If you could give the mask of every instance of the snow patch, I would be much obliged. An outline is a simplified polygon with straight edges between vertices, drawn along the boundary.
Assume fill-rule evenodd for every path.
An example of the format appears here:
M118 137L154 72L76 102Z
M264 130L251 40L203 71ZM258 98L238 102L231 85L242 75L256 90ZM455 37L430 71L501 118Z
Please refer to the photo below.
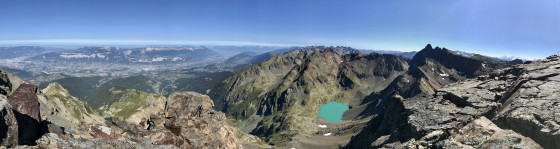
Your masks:
M133 52L130 50L126 50L128 51L122 52L124 53L122 54L129 55Z
M99 58L105 58L105 55L99 54L99 53L95 55Z
M162 51L175 50L179 51L180 50L184 50L193 51L198 49L202 49L202 47L173 47L162 48L160 47L148 47L140 52L142 52L142 53L146 52L155 51Z
M330 136L332 134L330 133L327 133L322 135L326 136Z
M318 127L323 128L327 128L327 126L325 125L318 125Z
M482 67L484 67L485 69L486 65L487 64L482 63Z
M438 75L441 75L439 76L445 77L449 76L449 75L445 73L442 73Z
M379 99L375 107L376 107L381 103L382 99Z
M94 58L98 55L94 54L88 55L80 53L73 53L75 54L69 53L63 53L65 54L61 54L60 57L65 58Z
M159 62L164 60L168 58L158 57L156 58L154 58L150 61L155 62Z
M105 133L109 135L111 134L111 128L104 126L99 126L100 130Z

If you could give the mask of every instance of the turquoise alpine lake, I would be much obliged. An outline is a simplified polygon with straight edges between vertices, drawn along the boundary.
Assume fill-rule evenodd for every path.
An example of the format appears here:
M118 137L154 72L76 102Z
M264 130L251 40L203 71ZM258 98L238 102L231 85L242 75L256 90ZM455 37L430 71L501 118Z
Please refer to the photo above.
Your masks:
M349 107L346 105L342 103L332 101L322 106L321 107L319 111L318 116L328 121L333 122L340 122L342 118L343 113L347 110L349 110Z

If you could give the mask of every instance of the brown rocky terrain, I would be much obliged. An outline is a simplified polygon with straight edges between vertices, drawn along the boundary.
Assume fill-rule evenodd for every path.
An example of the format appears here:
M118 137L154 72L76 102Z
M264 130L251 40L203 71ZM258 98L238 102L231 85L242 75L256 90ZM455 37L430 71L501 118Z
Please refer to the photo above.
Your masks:
M3 84L1 90L9 96L0 95L0 147L37 148L240 148L240 143L236 135L236 130L228 125L224 113L213 110L213 101L207 96L192 92L176 92L164 101L165 108L161 108L158 112L150 111L151 115L142 118L140 123L133 123L123 117L111 117L103 120L98 112L69 94L63 87L55 83L45 88L45 93L41 92L36 86L21 81L19 85L10 84L11 79L19 79L3 71ZM11 89L15 85L18 89Z
M74 137L65 138L58 134L51 133L44 135L42 139L37 140L38 146L43 147L74 148L87 148L87 143L100 148L134 148L138 147L145 148L241 148L232 128L228 126L224 114L213 110L212 108L213 104L212 100L207 96L192 92L174 92L168 99L166 103L167 107L159 114L154 114L149 117L147 117L138 124L130 123L122 117L113 117L106 121L105 125L89 124L82 124L80 131L89 132L90 138L76 140L70 139ZM102 143L99 147L96 143Z
M346 147L351 148L405 148L409 147L416 148L434 147L439 148L541 148L556 148L560 147L558 143L560 133L560 121L558 112L559 107L558 88L560 84L560 56L552 56L546 59L527 64L517 65L510 68L497 70L488 75L484 75L477 78L451 84L438 90L432 95L424 95L405 99L396 94L387 102L386 109L374 117L369 123Z

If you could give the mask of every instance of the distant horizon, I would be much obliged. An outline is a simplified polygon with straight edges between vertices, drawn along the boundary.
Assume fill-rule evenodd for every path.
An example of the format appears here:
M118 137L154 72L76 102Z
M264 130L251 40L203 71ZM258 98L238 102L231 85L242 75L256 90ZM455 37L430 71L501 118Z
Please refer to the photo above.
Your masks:
M75 40L71 42L65 42L62 40L37 40L33 41L10 41L14 43L4 41L0 41L0 47L34 46L38 46L46 48L68 48L73 49L91 46L97 47L106 46L113 47L136 48L148 47L152 46L171 47L175 46L179 47L184 46L236 46L240 47L245 46L252 46L275 47L283 48L296 47L321 46L334 47L340 46L353 48L359 50L386 51L409 52L417 52L423 49L428 44L430 44L435 47L439 47L448 49L452 51L459 51L499 58L509 58L513 57L528 60L532 60L543 59L549 56L534 58L536 57L527 57L512 55L493 55L485 53L479 53L475 51L467 50L462 50L430 43L426 43L426 44L416 49L408 49L404 50L398 49L376 49L364 48L342 45L317 45L313 44L305 45L285 45L266 43L239 42L227 41L190 41L192 42L184 41L143 41L137 40L115 41L105 40L107 41L87 40Z
M449 1L445 0L395 1L376 1L366 0L344 1L333 0L309 1L288 0L282 1L269 1L257 0L235 1L228 0L206 1L173 0L161 1L148 0L126 1L100 0L60 0L46 1L30 0L28 1L0 1L0 21L0 45L14 44L29 45L40 42L63 44L93 43L106 44L113 44L131 41L144 41L162 43L187 44L264 45L301 46L311 45L344 46L359 49L378 49L398 51L418 51L428 43L450 49L492 56L512 56L538 59L560 53L560 12L560 1L533 1L511 0L475 1L465 0Z

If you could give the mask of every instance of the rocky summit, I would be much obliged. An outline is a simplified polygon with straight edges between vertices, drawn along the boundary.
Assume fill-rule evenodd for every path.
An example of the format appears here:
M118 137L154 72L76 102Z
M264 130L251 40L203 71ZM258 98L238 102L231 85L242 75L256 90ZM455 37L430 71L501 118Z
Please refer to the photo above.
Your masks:
M516 65L510 68L497 70L488 75L483 75L476 78L451 84L443 88L437 90L435 94L404 99L398 95L394 95L387 104L387 108L370 121L367 126L357 135L353 137L347 148L504 148L560 148L558 143L560 132L559 94L560 78L560 56L551 56L546 59L526 64Z

